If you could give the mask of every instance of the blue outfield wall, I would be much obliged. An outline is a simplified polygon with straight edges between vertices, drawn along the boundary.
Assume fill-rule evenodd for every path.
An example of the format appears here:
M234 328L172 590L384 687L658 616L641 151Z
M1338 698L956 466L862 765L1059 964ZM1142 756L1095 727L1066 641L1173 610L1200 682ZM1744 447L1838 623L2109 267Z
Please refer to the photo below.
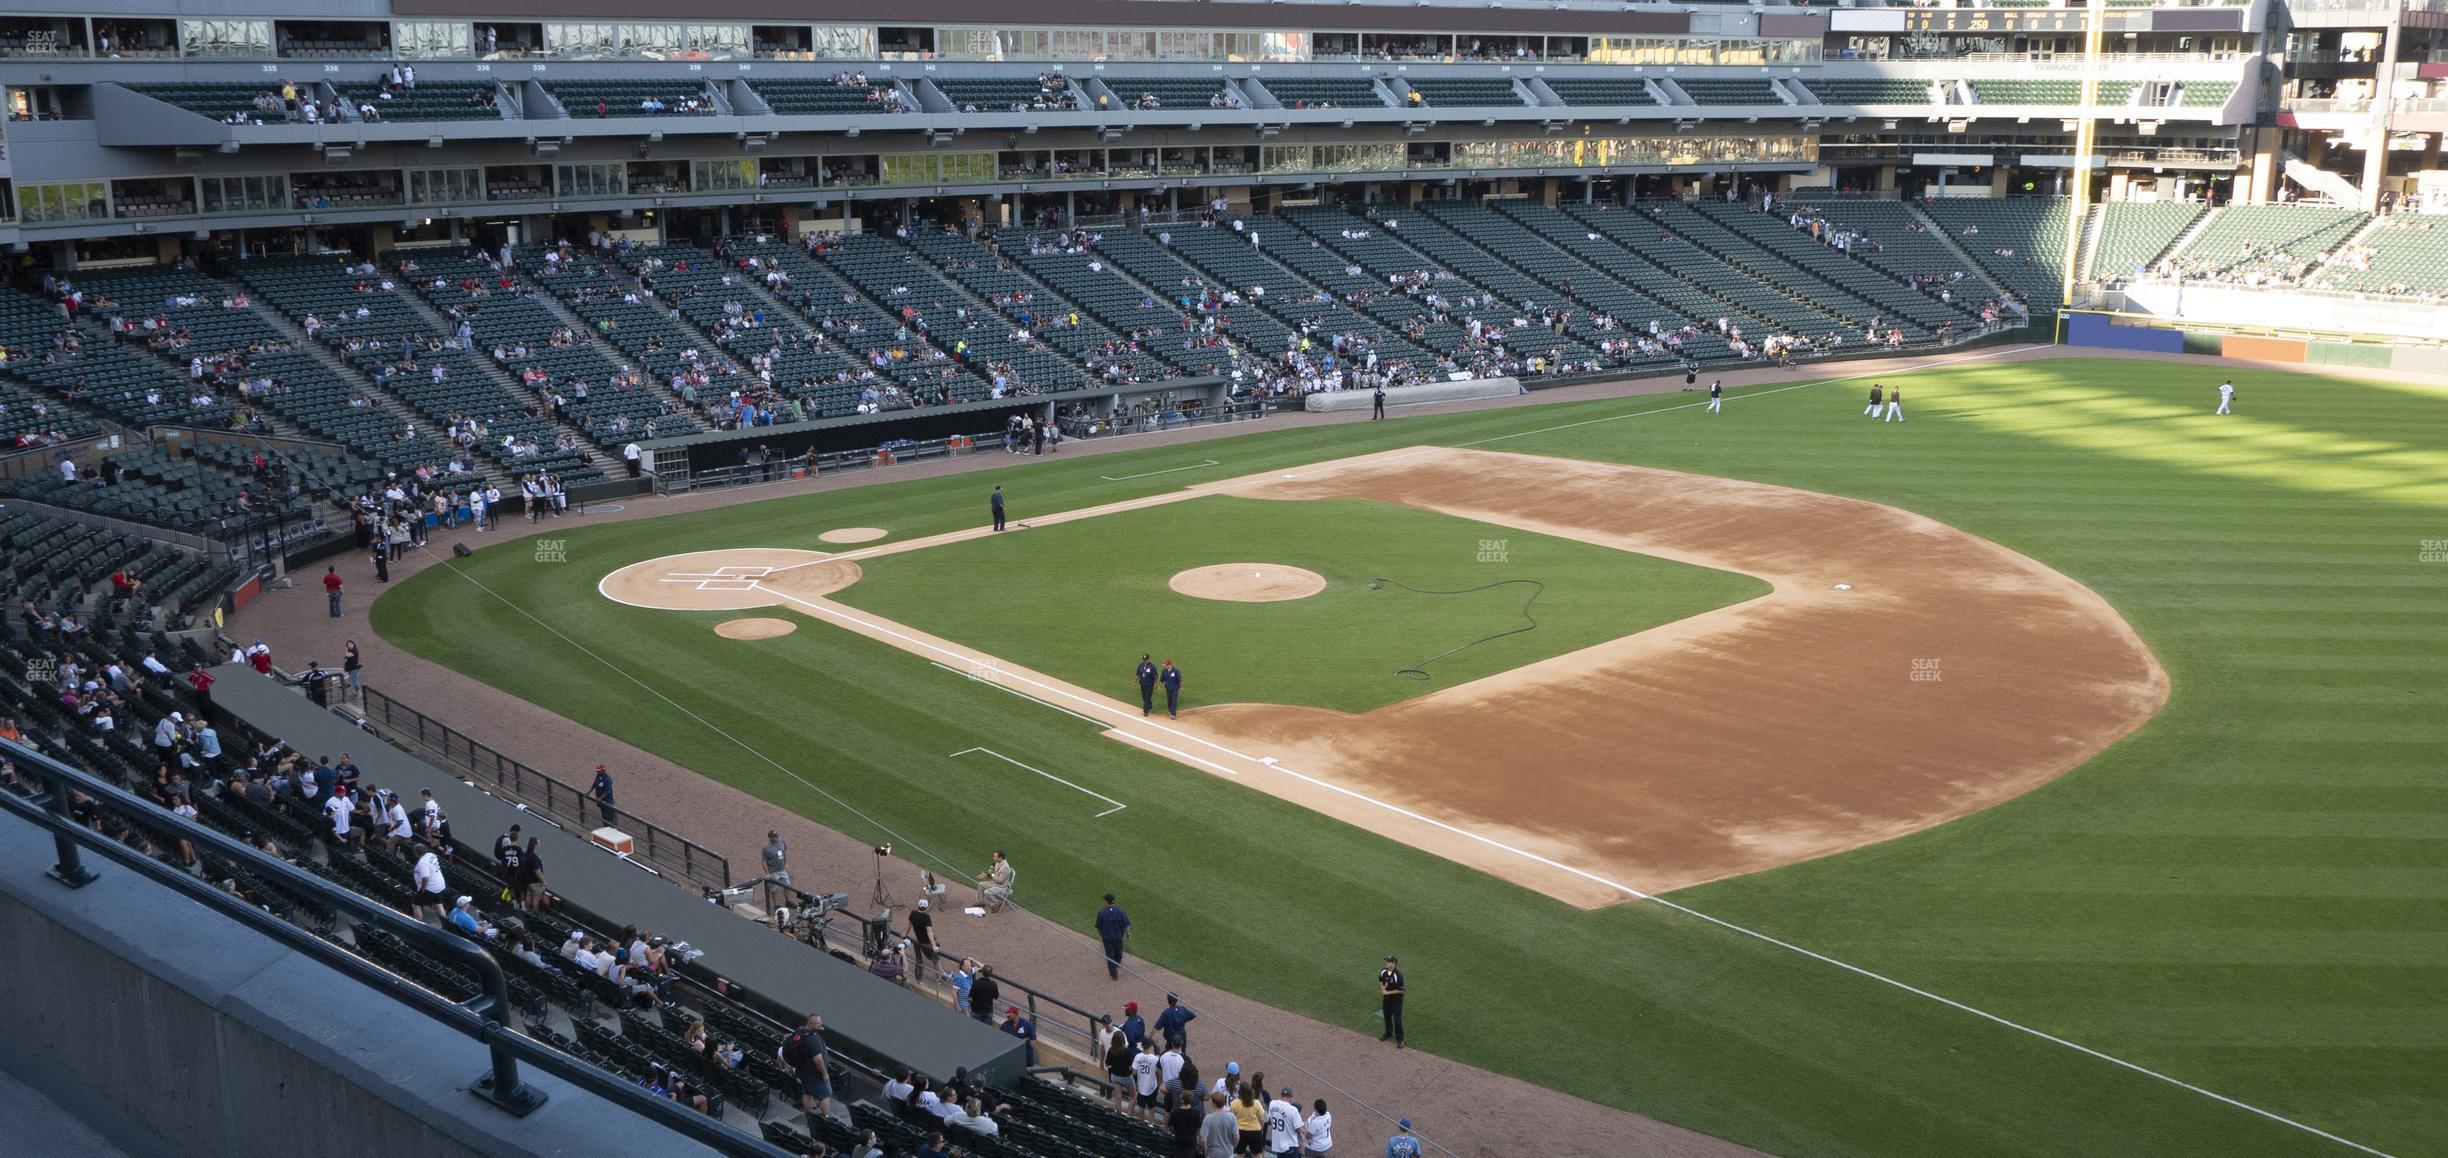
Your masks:
M2066 344L2074 346L2150 352L2185 353L2185 334L2179 330L2113 324L2113 319L2104 315L2068 312L2067 317Z

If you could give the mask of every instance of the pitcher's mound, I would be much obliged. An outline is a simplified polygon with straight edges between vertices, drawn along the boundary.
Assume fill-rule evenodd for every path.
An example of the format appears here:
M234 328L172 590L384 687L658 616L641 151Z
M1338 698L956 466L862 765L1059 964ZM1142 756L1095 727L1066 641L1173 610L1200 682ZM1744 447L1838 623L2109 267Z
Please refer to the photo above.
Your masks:
M745 640L767 639L789 634L797 630L797 624L792 621L774 618L743 618L726 621L716 626L716 632L725 638Z
M792 599L816 599L853 584L862 574L856 563L834 560L820 552L773 548L738 548L667 556L636 563L610 573L599 584L599 592L614 601L638 607L674 610L740 610L791 603Z
M888 533L885 529L872 527L849 527L829 530L819 534L818 538L824 542L840 544L853 544L870 542L884 538Z
M1325 580L1316 573L1300 568L1264 563L1230 563L1184 570L1171 577L1169 585L1173 590L1192 597L1239 602L1270 602L1294 600L1314 595L1326 588Z

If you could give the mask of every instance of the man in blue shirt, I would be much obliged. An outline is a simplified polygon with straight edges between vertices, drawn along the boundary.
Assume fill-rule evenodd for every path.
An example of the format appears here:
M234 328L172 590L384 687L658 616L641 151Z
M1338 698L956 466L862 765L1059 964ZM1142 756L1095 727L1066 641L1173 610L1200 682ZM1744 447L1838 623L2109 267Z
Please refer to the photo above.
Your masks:
M1140 1016L1137 1002L1127 1002L1124 1007L1125 1017L1120 1026L1121 1031L1135 1054L1139 1045L1146 1041L1146 1024Z
M1129 934L1130 918L1118 905L1115 894L1109 893L1104 895L1105 906L1096 914L1095 925L1102 941L1110 979L1118 980L1124 944Z
M1388 1140L1385 1150L1385 1158L1419 1158L1423 1154L1422 1143L1411 1133L1412 1123L1407 1117L1399 1121L1399 1132Z
M1196 1017L1195 1013L1179 1003L1177 995L1169 993L1165 996L1167 1008L1157 1018L1156 1029L1160 1040L1187 1050L1186 1025Z
M598 803L603 825L610 828L614 823L614 811L615 805L613 780L605 764L599 764L595 770L595 774L589 793Z
M449 921L453 928L469 937L491 937L494 932L493 927L479 920L472 907L472 897L463 895L456 898L454 907L449 915Z
M974 980L974 962L965 957L950 979L955 992L955 1007L966 1012L970 1004L969 1000Z

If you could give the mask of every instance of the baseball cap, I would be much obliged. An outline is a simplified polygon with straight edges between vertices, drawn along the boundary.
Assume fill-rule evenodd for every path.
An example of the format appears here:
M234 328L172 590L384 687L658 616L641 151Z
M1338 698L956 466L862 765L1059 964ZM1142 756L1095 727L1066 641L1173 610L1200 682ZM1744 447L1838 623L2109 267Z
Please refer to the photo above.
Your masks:
M1241 1067L1237 1061L1228 1062L1226 1073L1229 1075L1238 1075L1241 1071Z
M1406 1117L1399 1120L1398 1127L1405 1131L1409 1131L1412 1127L1412 1121Z
M462 907L471 905L473 898L470 896L463 895L457 897L455 901L455 906Z
M928 908L928 901L922 898L917 901L916 908L923 910Z
M1286 1099L1290 1099L1293 1095L1293 1091L1291 1087L1287 1085L1280 1090L1280 1096Z
M600 763L596 767L596 771L601 772L607 770L607 765Z
M1135 1002L1126 1002L1123 1008L1126 1013L1136 1013L1140 1006Z

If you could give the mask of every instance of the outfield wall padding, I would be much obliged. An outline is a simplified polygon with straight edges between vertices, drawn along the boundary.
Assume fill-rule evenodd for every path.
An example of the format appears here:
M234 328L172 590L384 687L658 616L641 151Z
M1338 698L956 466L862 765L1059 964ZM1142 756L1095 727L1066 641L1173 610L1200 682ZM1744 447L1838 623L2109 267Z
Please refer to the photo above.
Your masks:
M2117 325L2110 318L2095 314L2068 314L2066 344L2075 346L2153 352L2184 353L2185 335L2179 330Z
M1524 392L1517 378L1502 377L1457 381L1435 382L1386 390L1388 408L1444 402L1512 396ZM1344 411L1370 409L1373 404L1373 391L1359 389L1307 395L1303 402L1304 409L1311 412Z
M2224 354L2223 346L2224 334L2214 332L2204 333L2185 331L2183 335L2183 353L2196 355L2219 356Z
M2400 347L2392 349L2389 368L2400 371L2443 375L2448 377L2448 349Z
M2223 344L2223 353L2225 357L2280 363L2301 363L2307 360L2307 343L2301 340L2239 335L2227 335Z
M2308 359L2311 363L2384 369L2393 365L2392 347L2330 342L2313 342L2308 347Z

